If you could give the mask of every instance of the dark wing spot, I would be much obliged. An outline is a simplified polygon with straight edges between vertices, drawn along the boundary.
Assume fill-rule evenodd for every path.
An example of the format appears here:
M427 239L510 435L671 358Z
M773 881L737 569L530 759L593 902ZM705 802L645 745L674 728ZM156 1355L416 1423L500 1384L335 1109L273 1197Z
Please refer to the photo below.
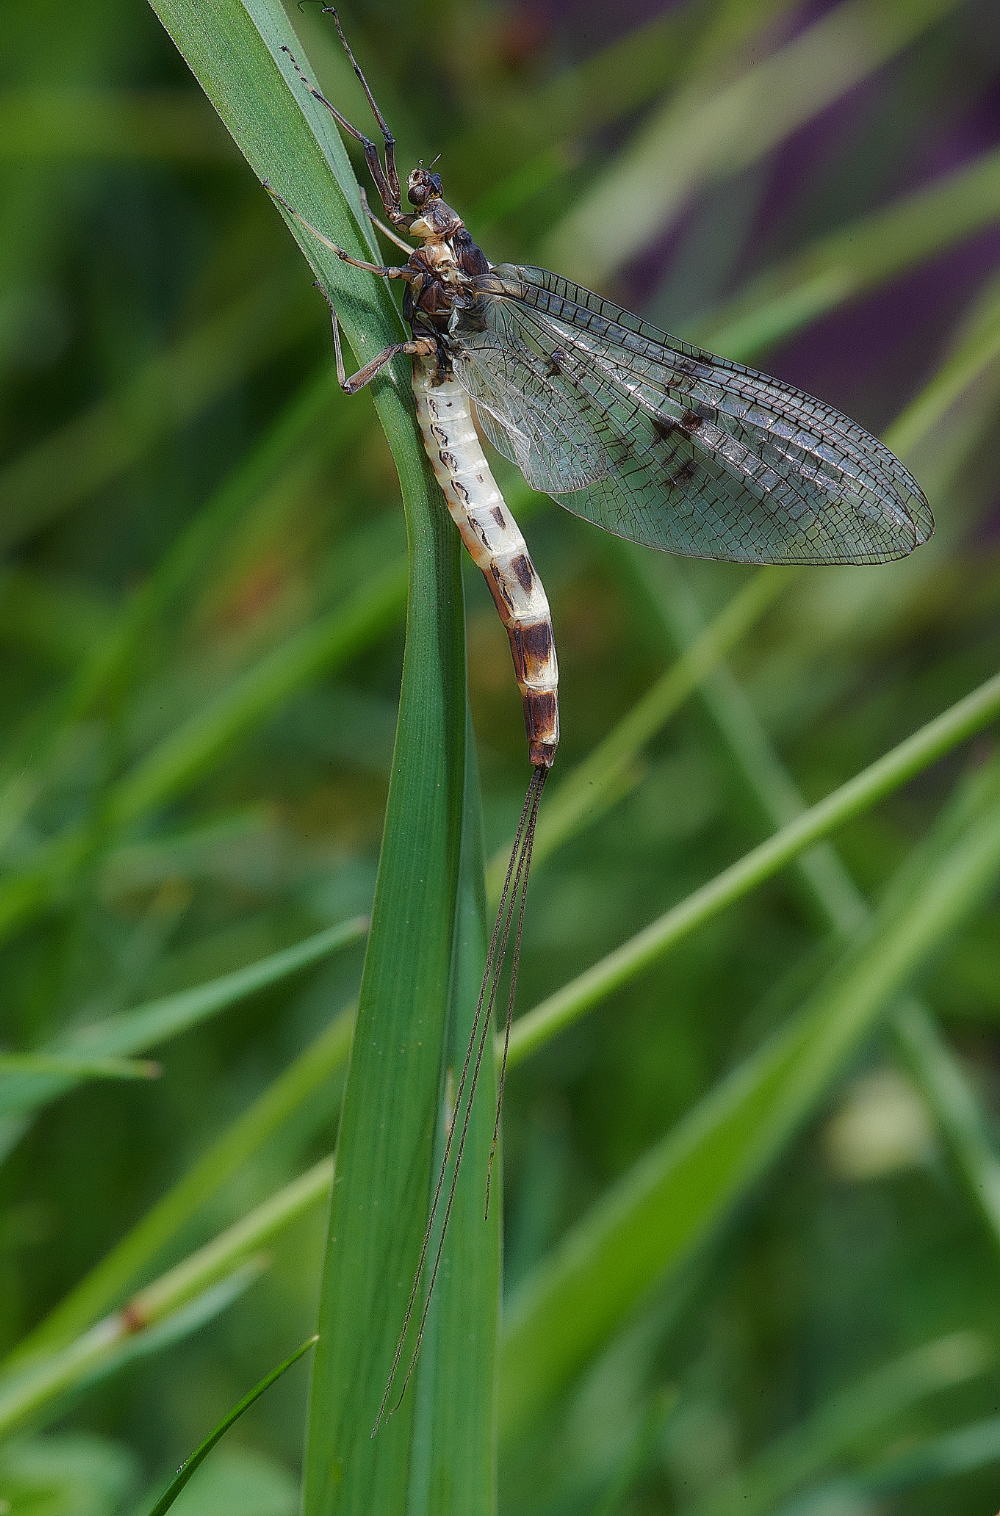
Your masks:
M671 484L682 488L691 482L697 471L697 466L694 460L688 458L671 477Z
M686 409L682 414L680 421L681 427L688 431L693 431L698 429L702 425L704 418L698 415L690 409Z
M510 566L522 589L527 593L532 587L534 580L534 571L529 558L522 554L511 560Z
M506 524L506 519L503 510L498 506L492 508L491 513L496 524L501 528L505 528Z
M653 416L651 420L652 429L657 438L661 441L666 441L677 428L676 423L671 419L659 416Z

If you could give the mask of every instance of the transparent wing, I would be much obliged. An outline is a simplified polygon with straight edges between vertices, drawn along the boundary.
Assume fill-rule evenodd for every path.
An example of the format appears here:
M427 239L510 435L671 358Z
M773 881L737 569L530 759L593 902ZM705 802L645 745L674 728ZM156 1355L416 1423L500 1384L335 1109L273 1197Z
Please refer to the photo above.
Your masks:
M486 434L498 449L520 467L530 485L553 495L563 506L617 535L675 553L753 563L876 563L903 556L930 536L934 523L921 489L892 452L849 418L792 386L669 337L601 297L545 270L502 264L480 280L476 305L460 313L448 343L457 378L474 398Z

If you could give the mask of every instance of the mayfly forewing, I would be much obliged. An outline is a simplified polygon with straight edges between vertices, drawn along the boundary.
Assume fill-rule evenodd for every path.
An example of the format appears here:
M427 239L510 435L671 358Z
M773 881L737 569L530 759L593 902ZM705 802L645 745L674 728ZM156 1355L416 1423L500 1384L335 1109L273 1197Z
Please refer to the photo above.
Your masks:
M834 408L787 384L669 337L611 302L546 270L502 264L491 271L474 311L456 324L456 370L474 395L500 449L523 467L529 482L604 529L650 546L691 555L754 563L876 563L905 555L929 537L934 525L925 498L911 475L884 445ZM567 465L588 477L567 478Z

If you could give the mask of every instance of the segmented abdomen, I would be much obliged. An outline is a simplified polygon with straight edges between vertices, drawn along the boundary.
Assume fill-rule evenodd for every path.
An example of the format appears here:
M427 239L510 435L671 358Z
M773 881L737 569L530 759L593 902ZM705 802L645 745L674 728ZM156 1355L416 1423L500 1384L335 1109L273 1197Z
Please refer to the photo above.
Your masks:
M434 385L435 364L415 361L413 381L418 419L427 452L453 518L468 551L486 579L509 639L523 705L531 765L551 767L559 739L558 698L558 671L549 603L518 525L508 509L493 478L473 423L468 395L454 379Z

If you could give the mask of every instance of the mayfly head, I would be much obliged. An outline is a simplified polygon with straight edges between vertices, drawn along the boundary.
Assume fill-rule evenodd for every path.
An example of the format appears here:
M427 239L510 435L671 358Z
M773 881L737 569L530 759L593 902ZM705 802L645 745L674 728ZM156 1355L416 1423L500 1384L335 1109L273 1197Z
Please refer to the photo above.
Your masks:
M429 200L441 198L442 186L441 176L424 169L422 165L412 171L408 177L407 194L410 204L420 210Z
M441 195L442 185L441 177L419 166L410 173L407 183L407 199L415 207L417 214L407 219L410 235L424 241L436 241L443 238L448 238L463 227L463 222L456 212L444 202Z

